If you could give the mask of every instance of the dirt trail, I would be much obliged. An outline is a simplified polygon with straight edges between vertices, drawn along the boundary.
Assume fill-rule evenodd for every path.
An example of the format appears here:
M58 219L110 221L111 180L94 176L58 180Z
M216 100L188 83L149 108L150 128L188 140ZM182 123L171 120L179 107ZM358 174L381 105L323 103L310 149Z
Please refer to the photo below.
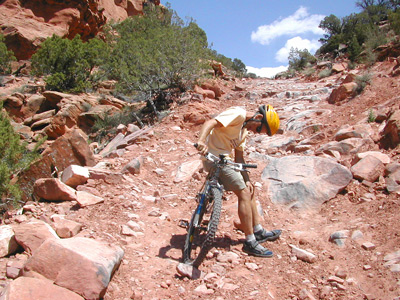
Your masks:
M400 245L399 229L396 221L399 215L399 203L395 196L375 190L376 200L366 203L359 203L358 198L370 190L356 181L350 184L345 195L340 195L323 205L320 211L296 211L274 205L264 195L260 175L264 167L263 162L257 161L259 168L250 175L253 181L258 183L257 196L264 210L264 225L268 228L282 228L283 232L281 239L267 245L276 255L271 259L252 258L241 252L242 233L234 229L233 221L237 219L237 204L235 196L227 192L223 206L222 218L216 241L216 247L201 268L210 278L194 281L178 276L176 266L180 261L186 230L178 226L180 219L188 220L195 206L194 197L206 176L199 172L187 182L177 183L172 182L178 167L184 162L197 159L198 155L190 144L196 140L200 125L195 126L183 121L185 115L193 110L195 106L183 105L176 107L162 123L154 126L152 136L138 144L137 150L128 152L121 158L105 160L117 171L132 158L142 156L145 162L139 175L127 176L123 184L94 184L106 200L104 204L79 210L68 215L87 224L86 234L122 245L125 251L125 256L122 264L114 276L104 299L139 299L142 294L144 299L196 299L306 299L304 288L316 298L326 295L325 299L391 299L400 295L399 276L383 266L383 256L399 249ZM390 95L382 95L381 99L369 96L374 90L366 90L364 98L358 98L339 107L330 105L324 100L315 102L282 100L277 97L251 99L251 93L262 93L270 89L279 94L291 91L314 91L335 83L338 77L325 81L309 83L298 81L272 81L260 79L241 83L246 86L246 92L233 92L233 82L225 86L226 92L222 100L206 100L201 104L207 108L211 115L229 106L240 105L253 110L262 103L270 103L283 112L285 106L300 105L300 109L321 108L331 109L330 120L319 120L330 125L325 130L328 142L341 125L362 120L370 107L388 99ZM354 241L348 241L342 249L327 240L332 231L345 230L362 230L366 238L378 247L371 251L367 251ZM288 244L294 244L317 255L317 262L310 264L293 258ZM120 235L120 227L131 219L137 219L144 232L136 237L125 237ZM329 283L332 275L346 274L346 281L335 284ZM231 252L238 255L228 261L221 255Z
M250 257L241 251L243 234L234 229L233 223L237 218L237 204L235 196L229 193L225 194L221 221L217 235L216 246L200 269L208 275L205 280L189 280L178 275L175 268L181 259L186 230L178 225L180 220L188 220L195 206L194 198L205 177L204 173L197 173L186 182L175 183L174 178L178 168L182 163L198 159L198 155L192 144L196 139L200 126L184 121L184 116L200 107L207 109L210 115L217 113L230 106L239 105L253 111L262 103L271 103L281 112L283 127L292 112L315 108L331 109L331 114L323 119L314 121L328 124L323 130L327 137L320 144L329 141L342 124L354 124L365 119L369 108L395 96L400 92L400 86L391 78L377 78L380 97L372 87L367 89L362 97L358 97L339 106L329 105L325 99L329 94L319 94L320 100L279 98L277 94L297 91L314 93L335 84L339 76L335 76L326 80L311 83L298 80L275 81L263 79L244 81L239 84L246 86L245 91L234 91L234 82L220 82L225 92L221 100L207 99L201 102L176 106L162 122L154 126L151 135L139 142L121 157L102 160L110 171L118 171L133 158L143 157L144 162L139 175L125 175L123 182L90 181L85 185L95 188L104 199L104 203L76 210L70 203L44 204L48 216L55 212L66 213L67 218L84 224L84 229L79 235L101 239L121 246L125 252L123 262L113 277L104 300L150 299L314 299L306 293L312 294L317 299L393 299L400 296L400 273L391 272L384 264L383 256L400 249L400 232L398 223L400 207L397 197L378 190L372 190L356 181L352 182L343 194L339 194L316 211L298 211L275 205L266 197L260 175L266 162L247 160L260 166L249 175L257 185L257 198L262 206L264 215L263 223L267 229L279 228L284 231L278 241L265 245L275 253L274 258L266 259ZM356 242L349 239L342 248L328 241L330 234L339 230L362 231L365 239L376 245L375 250L365 250ZM317 261L311 264L295 259L291 253L290 243L317 255ZM121 235L121 227L131 220L137 222L143 230L132 236ZM374 193L375 199L369 202L358 202L359 198L367 192ZM391 151L392 160L399 161L399 154ZM251 98L254 92L265 96ZM347 278L342 281L333 275ZM384 85L392 87L385 90Z

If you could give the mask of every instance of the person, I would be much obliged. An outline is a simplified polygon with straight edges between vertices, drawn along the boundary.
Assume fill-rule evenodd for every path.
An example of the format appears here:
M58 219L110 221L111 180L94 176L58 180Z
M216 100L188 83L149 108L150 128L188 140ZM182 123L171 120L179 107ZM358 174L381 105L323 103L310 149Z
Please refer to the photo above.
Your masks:
M214 118L209 120L204 123L200 131L197 143L197 148L201 155L205 155L209 152L217 156L224 155L238 163L245 163L244 156L244 152L248 131L271 136L275 134L279 128L279 116L271 105L261 105L258 110L254 115L239 107L232 107L224 111ZM282 230L276 230L268 231L263 228L260 222L260 218L255 200L254 187L250 181L248 173L236 171L226 165L220 174L220 180L226 190L234 192L238 198L238 213L241 224L241 228L244 232L245 236L245 240L243 246L243 251L251 255L262 257L272 257L274 253L260 244L267 241L273 241L279 238ZM204 170L209 171L210 167L210 163L204 160Z

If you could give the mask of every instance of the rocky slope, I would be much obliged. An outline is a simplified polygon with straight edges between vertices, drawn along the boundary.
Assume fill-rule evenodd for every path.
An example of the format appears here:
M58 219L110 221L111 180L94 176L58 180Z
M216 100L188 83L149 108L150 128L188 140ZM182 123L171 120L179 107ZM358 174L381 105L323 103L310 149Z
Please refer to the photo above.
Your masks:
M57 0L35 1L13 0L4 0L0 2L0 31L5 37L5 41L8 49L13 51L18 60L22 60L29 59L43 40L55 34L62 37L72 38L79 33L84 40L92 38L98 34L104 24L111 21L121 21L125 19L129 16L140 14L143 9L143 4L149 1L137 0L87 0L83 1L71 0ZM157 0L152 2L159 6L160 2Z
M400 299L400 290L399 173L398 120L400 83L392 74L397 62L387 60L368 70L351 71L358 75L368 72L373 79L361 95L350 97L337 92L348 80L350 74L345 70L323 79L312 81L299 78L288 80L273 80L261 79L238 81L219 80L184 96L172 106L170 114L157 125L141 129L120 127L120 133L107 146L96 154L78 155L87 159L86 163L66 156L58 175L47 175L51 191L44 181L34 180L36 201L29 201L21 211L7 213L3 226L10 226L18 247L0 259L1 280L4 287L2 299L22 299L27 288L43 293L45 285L58 299L353 299ZM237 204L234 194L226 193L221 221L214 248L200 269L202 277L193 281L177 272L186 231L181 222L189 219L195 204L194 198L205 177L201 169L198 155L192 145L203 122L225 108L238 105L254 111L262 103L274 104L281 117L281 132L272 138L250 134L246 155L249 161L260 166L249 175L256 184L257 195L266 228L280 228L284 231L279 241L265 244L276 254L270 259L249 257L240 250L243 234L233 225L237 219ZM90 148L81 143L74 144L81 139L59 135L52 144L71 145L72 149ZM289 193L287 200L271 182L279 179L284 188L295 185L308 193ZM79 171L65 170L70 159L72 164L88 166ZM56 111L72 100L64 95L55 107ZM100 266L103 278L101 285L93 274ZM73 137L79 122L65 130ZM283 168L277 175L269 169L272 165ZM368 122L371 111L379 122ZM9 91L19 82L13 82L2 91ZM78 174L80 179L73 183L68 180ZM51 280L49 288L43 281L43 276ZM281 175L286 172L290 173L289 178ZM350 173L351 178L341 182ZM38 282L30 281L33 276Z

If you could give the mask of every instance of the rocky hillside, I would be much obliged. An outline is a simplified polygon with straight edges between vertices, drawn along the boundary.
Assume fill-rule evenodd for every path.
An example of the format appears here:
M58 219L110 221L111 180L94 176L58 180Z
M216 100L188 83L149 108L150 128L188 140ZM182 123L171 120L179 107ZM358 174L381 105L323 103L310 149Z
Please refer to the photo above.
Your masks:
M111 137L106 147L87 142L87 130L91 125L92 115L98 111L117 112L124 104L109 96L91 95L74 96L46 91L27 78L8 78L0 91L7 110L13 116L14 124L24 139L34 141L34 136L45 132L51 135L40 162L20 179L35 191L21 210L7 212L1 226L0 268L3 299L241 299L400 299L400 233L398 222L400 211L399 93L400 85L396 72L398 64L395 59L387 59L370 69L347 70L346 64L333 66L337 72L326 78L312 81L302 78L286 80L249 79L241 81L219 79L184 95L173 104L169 114L158 124L142 128L132 125L118 127L118 134ZM244 234L237 228L237 203L234 194L225 193L222 217L214 247L193 280L178 270L186 231L183 225L189 219L195 206L194 198L205 177L198 154L192 145L203 122L225 108L237 105L252 111L265 102L275 106L281 118L281 132L273 137L250 135L246 155L249 161L260 166L249 175L256 185L256 195L266 228L280 228L284 231L278 241L266 244L275 254L271 259L249 257L240 250ZM360 95L353 95L355 77L369 73L371 81Z
M144 4L151 1L135 0L87 0L83 1L75 0L53 0L37 1L15 0L4 0L0 2L0 31L5 37L5 41L9 50L12 50L18 60L22 60L29 59L37 49L41 42L55 34L62 37L73 38L76 34L80 34L83 39L86 40L97 35L101 29L107 22L124 20L129 16L140 14L142 12ZM160 1L156 0L152 2L159 6Z

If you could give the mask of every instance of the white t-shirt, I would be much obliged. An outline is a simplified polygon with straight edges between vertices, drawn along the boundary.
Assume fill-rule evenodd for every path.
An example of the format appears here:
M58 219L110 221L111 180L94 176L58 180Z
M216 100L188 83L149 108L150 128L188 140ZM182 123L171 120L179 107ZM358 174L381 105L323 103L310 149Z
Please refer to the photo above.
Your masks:
M214 128L208 137L207 144L211 153L218 156L222 154L226 155L233 159L232 152L233 150L237 150L244 151L245 143L245 139L247 135L247 130L242 128L244 122L246 118L246 112L243 108L239 107L231 107L218 115L215 119L222 124L222 127Z

